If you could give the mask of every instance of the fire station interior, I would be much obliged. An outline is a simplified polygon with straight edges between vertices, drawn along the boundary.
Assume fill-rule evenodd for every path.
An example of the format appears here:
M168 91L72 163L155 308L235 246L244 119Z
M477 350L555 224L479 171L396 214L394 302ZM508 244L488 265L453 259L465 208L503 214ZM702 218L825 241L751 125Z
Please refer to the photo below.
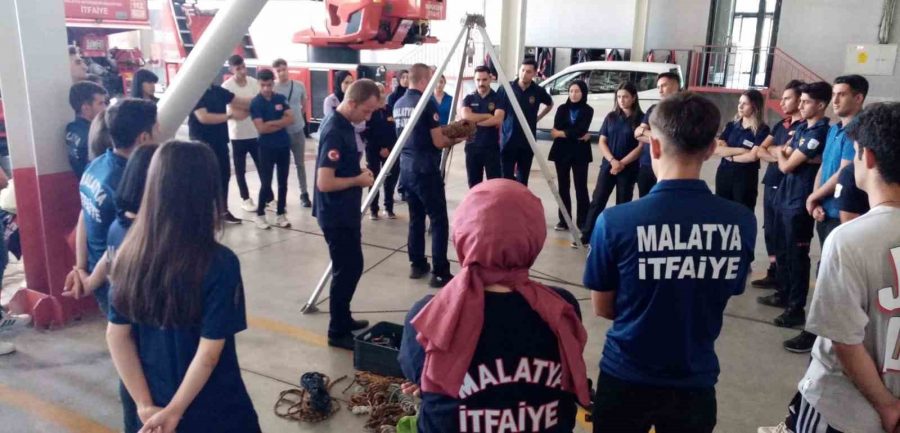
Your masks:
M588 102L601 118L613 109L616 80L638 80L643 111L660 100L655 79L662 72L677 74L681 90L695 92L714 102L721 113L721 128L734 119L742 95L753 88L762 94L762 120L772 126L785 117L781 94L790 80L833 82L838 75L859 74L870 83L865 105L900 100L900 68L896 67L900 12L895 0L824 2L813 0L380 0L40 0L0 1L0 127L5 175L18 188L0 202L8 244L14 229L19 251L9 248L0 297L4 318L27 317L27 321L0 329L0 340L16 350L0 357L0 431L7 433L107 433L124 431L121 381L107 342L108 321L92 298L75 300L63 294L66 276L76 263L76 228L84 196L66 158L65 129L73 114L67 99L71 81L67 47L74 47L92 77L107 90L112 103L127 98L139 69L154 72L161 140L188 139L188 116L210 82L219 83L232 76L225 59L240 53L252 77L271 68L276 57L286 59L290 78L305 84L304 119L308 126L303 162L312 195L324 106L341 71L382 83L389 93L399 85L401 71L421 62L442 71L455 105L475 90L475 68L490 61L494 89L501 88L500 75L514 81L523 58L536 60L535 83L545 88L556 106L538 127L528 189L541 200L547 229L546 241L529 274L532 281L569 291L578 302L587 339L583 354L587 376L595 386L611 321L593 314L590 289L584 283L588 247L573 248L573 232L553 229L559 220L553 161L541 168L550 151L553 113L565 100L575 75L590 80ZM396 192L395 219L361 217L363 272L350 306L355 319L365 319L385 334L373 337L371 329L357 333L355 351L329 346L329 249L316 217L301 202L293 159L289 166L286 217L291 226L259 230L254 223L255 212L244 210L234 175L227 189L229 210L241 224L227 224L217 239L237 255L244 288L246 328L234 337L241 375L262 432L386 432L415 431L399 419L414 415L422 399L402 393L397 358L400 328L412 306L425 296L440 293L424 279L409 279L409 207ZM751 281L766 279L770 261L763 233L765 185L758 182L756 251L744 292L728 299L715 349L720 368L716 385L716 433L752 432L784 422L811 355L785 350L784 342L798 335L802 327L784 328L772 323L784 310L758 302L774 290L751 286ZM445 154L444 184L451 234L456 210L468 192L465 150L461 144ZM300 378L309 371L325 375L331 408L314 410ZM587 183L593 192L603 160L594 123ZM578 406L572 432L594 432L591 404ZM809 298L813 297L821 243L815 236L810 247ZM713 189L720 157L714 155L703 166L701 178ZM254 201L261 185L256 166L248 158L246 180ZM452 238L447 252L454 275L461 269ZM499 422L480 431L506 432L525 431ZM485 26L464 27L475 15ZM361 370L380 375L375 386ZM426 235L426 253L431 256L431 237ZM605 206L617 206L614 193ZM759 181L769 164L762 162Z

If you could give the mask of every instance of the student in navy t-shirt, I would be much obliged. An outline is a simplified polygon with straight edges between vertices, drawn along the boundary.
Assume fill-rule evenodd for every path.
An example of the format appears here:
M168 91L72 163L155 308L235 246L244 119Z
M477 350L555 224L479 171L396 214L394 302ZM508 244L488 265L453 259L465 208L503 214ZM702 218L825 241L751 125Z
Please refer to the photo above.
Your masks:
M779 221L777 238L782 241L777 259L779 279L786 295L785 312L772 321L777 327L801 327L805 322L805 308L809 287L811 267L809 253L814 227L814 220L806 208L807 199L814 190L815 179L821 162L829 127L829 120L824 114L832 95L832 86L825 82L816 82L802 86L800 111L805 121L796 130L790 146L783 146L781 150L770 151L778 158L779 169L785 174L778 192L776 214Z
M129 98L120 101L112 108L118 111L112 118L109 131L114 147L90 163L81 179L79 187L82 210L78 225L76 239L76 268L67 276L65 284L66 291L76 298L85 294L83 283L89 276L106 250L108 229L116 217L116 192L128 159L137 147L153 141L158 132L156 103L145 100ZM108 306L108 287L103 286L92 292L104 314Z
M602 162L590 206L583 224L580 228L582 232L582 244L588 243L597 218L604 209L614 188L616 192L616 205L631 202L637 181L639 169L638 159L641 152L640 144L635 137L635 130L640 124L643 114L639 102L637 89L633 83L627 82L619 85L616 94L616 108L606 116L600 130L599 150L602 157Z
M91 123L96 116L102 114L108 103L108 96L106 90L98 84L88 81L81 81L72 85L69 92L69 103L75 113L75 119L67 125L65 139L68 152L69 163L79 180L88 164L89 156L88 140Z
M720 115L714 104L697 94L685 93L669 97L658 104L651 119L652 135L650 149L659 183L641 200L608 209L601 214L594 229L583 282L590 289L594 313L613 321L603 351L593 414L595 432L646 433L654 425L658 431L712 432L716 422L715 386L720 370L714 346L723 323L723 312L730 297L743 293L752 260L756 236L756 218L745 206L714 196L700 176L703 163L713 154Z
M517 116L511 106L505 106L506 110L505 117L501 131L501 166L503 177L509 179L514 179L527 186L534 154L523 128L530 128L532 135L536 135L536 125L552 108L554 103L547 90L537 84L533 80L537 70L537 63L531 57L522 61L517 78L509 83L515 95L507 95L505 88L501 87L498 92L501 99L507 104L512 103L512 97L516 99L524 115L527 125L521 125ZM540 109L542 104L544 108Z
M641 144L642 149L639 161L638 187L639 197L643 197L648 194L657 181L656 176L653 170L649 150L649 146L651 135L650 117L656 105L652 105L646 112L639 127L635 129L635 136ZM664 99L679 92L681 87L681 76L672 72L667 72L658 75L657 80L657 85L661 99Z
M838 204L842 224L850 221L868 212L870 207L867 193L859 188L856 184L853 163L840 171L838 184L835 191L835 198Z
M801 124L803 120L799 112L800 94L800 88L804 83L798 80L791 80L784 89L781 100L781 108L786 117L775 123L770 130L770 134L758 148L757 156L768 163L762 182L764 186L764 211L763 224L766 249L769 257L769 266L765 277L751 282L752 287L782 290L778 283L777 274L777 264L776 260L778 247L775 212L777 192L784 175L778 168L777 159L769 150L773 145L776 149L789 143L794 134L795 129ZM758 302L764 305L784 306L778 304L781 294L777 293L758 298Z
M107 340L113 361L129 393L137 404L137 412L147 431L209 432L232 433L254 433L261 432L256 414L242 379L235 348L235 335L246 328L245 299L238 258L232 251L214 240L224 206L219 190L218 169L215 154L203 143L172 141L159 147L146 182L145 199L126 242L116 251L111 277L112 287ZM187 212L184 206L166 206L165 203L188 203L193 207ZM151 233L169 233L164 238Z
M715 154L722 157L716 175L716 195L745 205L753 212L755 208L758 192L758 174L760 166L757 155L758 147L769 135L769 127L763 122L762 113L764 98L759 91L751 89L744 92L740 98L737 113L734 120L728 123L719 137Z
M273 174L277 169L277 204L275 225L282 228L291 227L286 217L287 180L290 162L291 140L286 128L293 125L293 114L286 97L274 91L274 73L270 70L263 70L258 73L260 92L250 103L250 113L253 123L259 133L259 152L261 188L257 208L256 226L261 229L268 229L269 225L265 216L266 203L271 200L271 186Z

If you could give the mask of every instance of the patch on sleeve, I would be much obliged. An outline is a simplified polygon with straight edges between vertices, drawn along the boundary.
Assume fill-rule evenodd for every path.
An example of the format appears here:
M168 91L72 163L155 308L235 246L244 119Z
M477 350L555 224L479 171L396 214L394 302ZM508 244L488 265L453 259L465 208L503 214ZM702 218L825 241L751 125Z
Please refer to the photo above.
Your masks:
M337 162L340 158L340 152L336 149L332 149L327 152L327 157L330 161L335 162Z
M816 139L810 139L807 143L806 147L810 150L815 150L820 144L820 142Z

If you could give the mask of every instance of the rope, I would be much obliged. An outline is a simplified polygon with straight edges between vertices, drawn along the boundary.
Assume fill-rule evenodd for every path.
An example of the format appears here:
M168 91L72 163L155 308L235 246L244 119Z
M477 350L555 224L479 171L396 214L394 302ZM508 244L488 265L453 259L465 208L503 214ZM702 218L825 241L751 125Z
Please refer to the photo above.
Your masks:
M400 385L406 380L399 378L385 377L366 372L357 372L353 382L344 391L349 390L354 384L359 385L361 390L352 394L349 403L349 409L356 415L368 414L369 417L365 425L366 430L378 433L393 433L400 417L415 415L417 411L416 403L414 397L402 393Z
M323 421L329 418L340 409L340 402L329 395L331 387L348 376L343 376L333 382L326 375L316 372L304 373L301 379L302 389L293 388L281 392L274 408L274 412L278 417L294 421L316 423Z

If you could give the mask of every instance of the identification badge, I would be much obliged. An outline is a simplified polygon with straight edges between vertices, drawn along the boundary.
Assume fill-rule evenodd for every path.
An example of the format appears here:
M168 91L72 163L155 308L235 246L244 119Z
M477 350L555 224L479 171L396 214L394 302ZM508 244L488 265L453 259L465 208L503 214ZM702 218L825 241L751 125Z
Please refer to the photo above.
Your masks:
M495 110L495 104L492 102L488 104L488 110L491 111Z
M333 149L328 151L327 156L328 159L333 162L337 162L340 158L340 153L337 149Z
M434 121L439 122L440 120L439 114L437 113L436 112L433 116Z
M529 103L533 105L535 104L536 100L537 99L533 96L529 97Z
M275 108L278 111L282 111L283 109L283 105L281 104L277 104L276 103Z
M744 140L743 142L743 146L750 148L751 148L755 145L754 144L752 141L748 140Z
M815 150L818 146L819 148L820 143L817 139L810 139L807 145L807 148L810 150Z

